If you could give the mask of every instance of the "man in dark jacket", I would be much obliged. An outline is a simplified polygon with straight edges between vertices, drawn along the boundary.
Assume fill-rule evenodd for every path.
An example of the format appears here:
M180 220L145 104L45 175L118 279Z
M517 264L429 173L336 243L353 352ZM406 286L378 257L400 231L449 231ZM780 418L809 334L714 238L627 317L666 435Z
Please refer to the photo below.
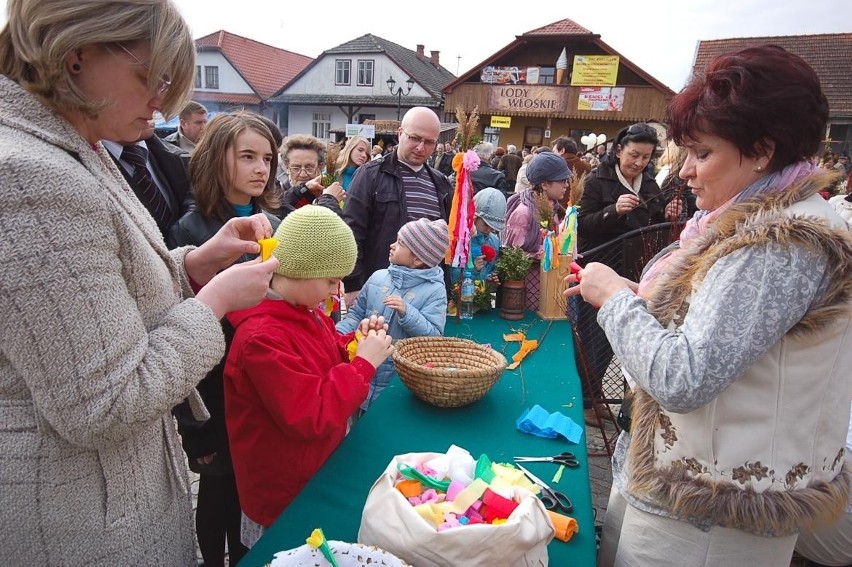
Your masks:
M433 167L448 177L453 174L452 163L455 154L449 146L444 144L438 143L436 149L436 153L433 162L434 163Z
M153 122L149 122L149 128L142 131L140 140L122 141L114 141L102 140L103 144L136 195L153 216L164 238L168 236L170 228L187 212L194 209L195 202L191 189L187 171L189 155L177 147L164 142L154 134Z
M391 154L362 165L348 189L343 218L353 231L358 248L358 257L353 273L343 280L346 291L346 303L351 304L366 280L375 271L389 266L389 246L396 241L399 229L407 222L421 218L449 220L451 196L450 184L446 176L427 164L440 132L440 122L434 111L425 107L414 107L404 114L398 133L400 142Z
M488 142L482 142L474 147L474 150L480 159L479 167L471 173L471 178L474 188L475 194L484 189L489 187L498 189L508 198L508 185L506 177L502 172L498 171L491 165L490 161L494 154L494 147L492 143Z
M508 144L506 154L502 156L497 166L497 170L503 172L506 178L509 192L513 192L517 181L518 172L523 164L523 158L519 155L515 145Z

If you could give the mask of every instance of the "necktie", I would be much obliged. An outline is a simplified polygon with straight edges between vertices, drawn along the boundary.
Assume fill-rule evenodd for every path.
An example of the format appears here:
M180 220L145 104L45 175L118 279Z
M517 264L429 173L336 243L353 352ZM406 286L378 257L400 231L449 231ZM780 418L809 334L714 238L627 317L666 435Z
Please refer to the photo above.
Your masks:
M135 167L132 176L132 181L137 189L141 201L149 211L161 229L167 228L171 217L171 213L168 201L157 186L147 168L147 149L138 145L129 145L124 147L121 158Z

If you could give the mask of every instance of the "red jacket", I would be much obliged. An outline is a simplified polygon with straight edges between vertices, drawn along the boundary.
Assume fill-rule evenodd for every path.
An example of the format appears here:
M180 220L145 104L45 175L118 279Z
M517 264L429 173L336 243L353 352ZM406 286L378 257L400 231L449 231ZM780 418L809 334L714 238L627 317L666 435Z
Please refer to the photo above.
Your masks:
M270 526L295 497L344 438L348 419L366 398L375 369L367 360L357 356L350 364L345 348L353 335L338 335L330 318L318 312L296 307L285 301L267 299L256 307L230 314L229 319L237 330L225 365L225 414L241 508L250 519L264 526Z

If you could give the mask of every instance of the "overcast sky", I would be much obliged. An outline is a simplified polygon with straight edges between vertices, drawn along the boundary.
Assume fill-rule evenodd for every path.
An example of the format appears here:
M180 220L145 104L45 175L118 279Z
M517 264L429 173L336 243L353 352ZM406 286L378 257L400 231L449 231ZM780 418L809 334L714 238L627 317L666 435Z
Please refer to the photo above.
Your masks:
M587 0L583 2L543 3L511 2L517 9L507 9L508 2L470 2L463 0L428 2L354 2L350 0L322 0L304 3L297 0L176 0L196 38L221 29L311 57L316 57L325 50L370 33L414 50L417 44L424 44L427 55L431 50L440 51L441 64L456 75L466 72L514 40L515 36L566 18L601 36L601 40L675 91L682 87L688 75L698 40L725 38L852 32L852 15L847 0L739 0L733 3L713 0Z

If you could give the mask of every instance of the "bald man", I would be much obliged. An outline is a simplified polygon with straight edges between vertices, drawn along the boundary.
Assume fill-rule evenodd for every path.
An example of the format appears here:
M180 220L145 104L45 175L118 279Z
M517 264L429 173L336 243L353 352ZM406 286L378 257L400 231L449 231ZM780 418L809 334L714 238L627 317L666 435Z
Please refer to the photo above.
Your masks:
M389 245L396 241L399 229L407 222L421 218L448 220L451 200L450 184L446 176L426 163L438 141L441 123L434 111L425 107L413 107L403 117L398 132L399 142L391 153L361 166L349 186L343 217L354 233L358 248L358 258L353 273L344 280L347 304L351 305L366 279L375 271L389 266Z

